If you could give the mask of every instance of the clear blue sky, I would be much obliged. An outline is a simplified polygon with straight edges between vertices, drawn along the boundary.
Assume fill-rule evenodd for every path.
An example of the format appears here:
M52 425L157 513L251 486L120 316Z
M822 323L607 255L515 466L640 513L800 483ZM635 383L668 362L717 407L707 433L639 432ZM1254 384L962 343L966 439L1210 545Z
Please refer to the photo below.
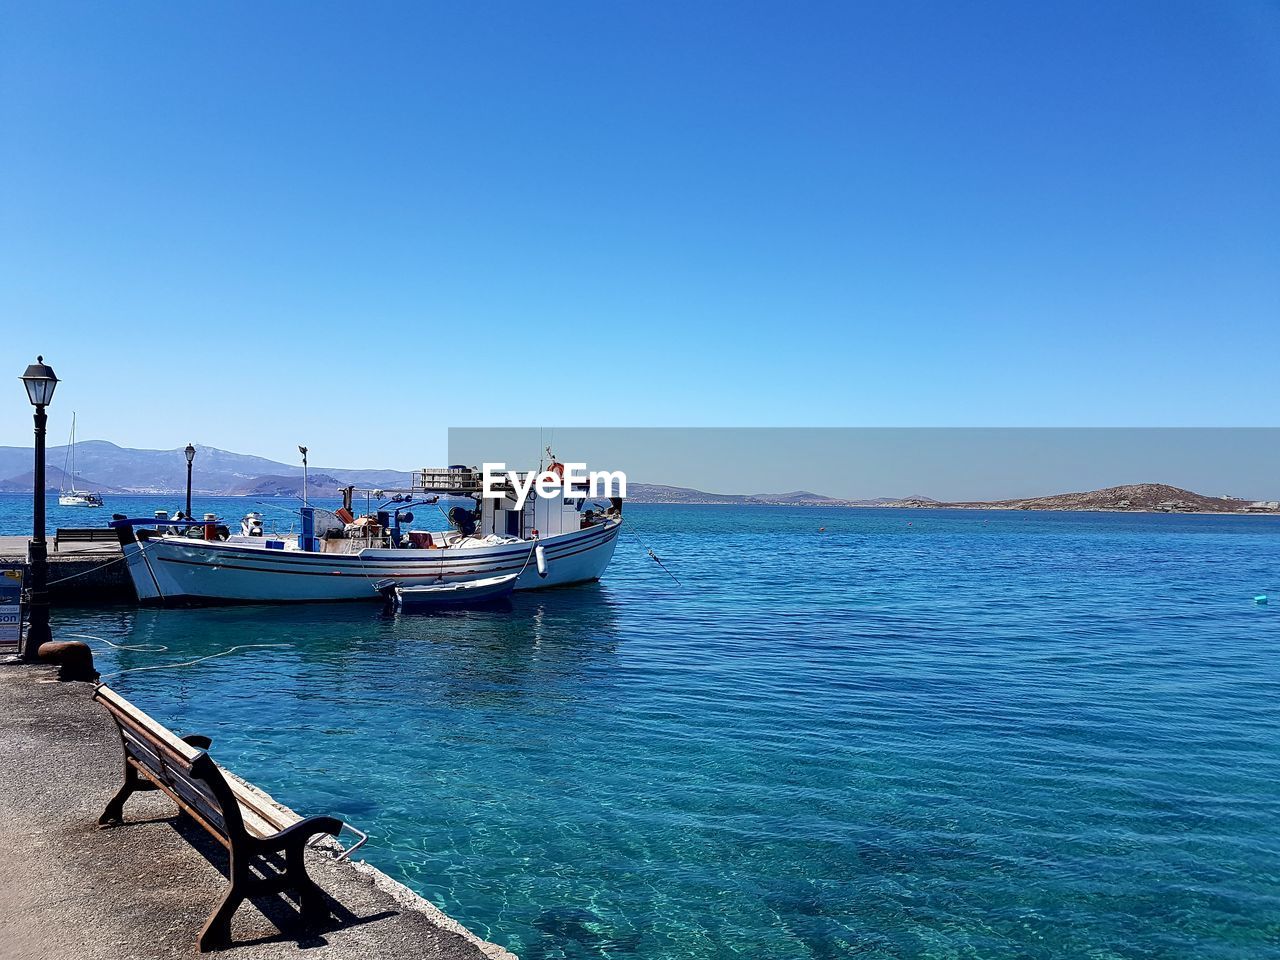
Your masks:
M306 442L318 463L408 467L444 457L447 425L1277 425L1280 414L1280 6L1246 0L1227 3L861 3L4 4L0 43L0 300L6 363L14 375L42 351L64 379L52 414L59 440L75 407L83 435L136 446L178 447L188 440L285 459ZM0 443L27 444L31 422L13 380Z

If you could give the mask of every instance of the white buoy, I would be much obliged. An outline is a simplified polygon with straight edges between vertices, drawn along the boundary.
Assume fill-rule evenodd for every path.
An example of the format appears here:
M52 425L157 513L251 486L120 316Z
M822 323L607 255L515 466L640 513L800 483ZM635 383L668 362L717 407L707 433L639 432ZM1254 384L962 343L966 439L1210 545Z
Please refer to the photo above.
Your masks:
M544 549L540 544L535 549L535 560L538 573L540 577L545 578L547 575L547 562Z

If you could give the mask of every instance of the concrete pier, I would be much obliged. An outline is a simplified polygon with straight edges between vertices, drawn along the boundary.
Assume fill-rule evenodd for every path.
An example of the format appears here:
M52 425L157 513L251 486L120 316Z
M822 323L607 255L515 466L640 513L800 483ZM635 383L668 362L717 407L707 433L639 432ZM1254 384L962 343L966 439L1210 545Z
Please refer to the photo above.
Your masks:
M71 543L63 545L55 552L50 537L48 560L51 603L69 606L136 601L136 595L125 567L119 545L113 542ZM0 536L0 569L26 569L28 537Z
M175 805L159 793L141 794L130 800L126 825L99 830L95 821L120 781L121 751L119 735L104 710L91 701L90 684L53 682L53 669L0 663L0 844L5 863L0 875L0 960L106 960L196 957L195 939L203 920L227 886L225 851L196 826L176 816ZM339 863L324 851L308 851L308 872L330 896L336 917L317 931L305 934L290 925L291 908L271 897L242 906L232 925L233 947L218 953L234 960L279 960L317 956L339 960L516 960L507 950L480 939L402 886L365 864Z

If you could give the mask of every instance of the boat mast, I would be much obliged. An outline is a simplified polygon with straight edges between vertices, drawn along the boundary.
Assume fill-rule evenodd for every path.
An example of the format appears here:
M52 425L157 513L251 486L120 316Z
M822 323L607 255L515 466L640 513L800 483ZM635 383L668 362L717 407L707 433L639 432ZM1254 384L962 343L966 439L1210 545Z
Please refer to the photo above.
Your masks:
M65 486L68 474L67 470L69 462L71 471L71 491L75 493L74 469L75 471L74 459L74 455L76 424L76 414L73 410L73 419L67 452L64 458L64 466L63 475L60 482L60 494L65 492Z

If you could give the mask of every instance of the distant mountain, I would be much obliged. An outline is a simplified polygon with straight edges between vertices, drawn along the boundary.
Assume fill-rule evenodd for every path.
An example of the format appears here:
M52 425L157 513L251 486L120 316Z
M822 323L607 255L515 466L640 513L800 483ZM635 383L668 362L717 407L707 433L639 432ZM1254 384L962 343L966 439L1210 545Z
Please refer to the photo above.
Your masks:
M180 493L185 491L187 466L182 449L154 450L127 448L105 441L78 442L75 450L77 487L102 492ZM193 470L193 488L196 493L208 495L227 495L264 477L297 478L299 487L302 475L301 465L283 464L265 458L198 445ZM362 487L407 487L411 482L411 474L403 471L314 467L309 471L313 477L325 476L341 485L352 484ZM31 489L31 448L0 446L0 490L26 491ZM50 447L47 458L49 486L56 488L66 454L66 446Z
M632 502L645 503L681 503L712 504L716 503L731 504L744 502L747 498L739 496L710 493L694 489L667 485L627 482L627 499Z
M183 449L155 450L122 447L107 441L95 440L76 444L76 488L105 493L138 493L179 494L185 492L186 464ZM302 467L197 444L193 472L193 493L207 495L300 497L302 490ZM635 502L720 504L873 505L870 501L842 501L807 491L778 494L735 495L712 493L688 488L656 484L632 483L628 485L629 499ZM411 486L412 474L406 471L315 467L309 471L308 494L318 498L336 497L339 488L350 484L365 489L402 489ZM32 486L31 449L19 447L0 447L0 492L28 492ZM48 448L47 487L57 490L65 478L60 467L66 457L66 446Z
M897 503L898 499L854 500L840 499L805 491L772 494L764 493L747 495L711 493L695 489L668 485L628 482L628 501L640 503L675 503L698 504L815 506L839 507L860 506L878 506Z
M286 497L301 498L303 493L303 482L301 476L293 477L271 475L256 478L225 492L229 496ZM329 475L318 473L309 473L306 491L309 499L336 499L340 497L340 489L348 485L339 479Z
M629 482L628 501L644 503L807 506L818 507L898 507L970 509L1280 513L1280 507L1223 497L1213 497L1165 484L1149 483L1118 486L1093 491L999 501L942 502L923 496L853 500L835 498L805 490L781 493L724 494L671 485ZM106 441L83 441L76 446L76 475L73 485L62 469L66 447L53 447L48 452L46 486L53 492L64 486L110 494L136 493L177 494L185 492L186 464L182 449L156 450L125 448ZM205 495L221 495L301 497L302 467L198 445L193 474L193 493ZM309 470L308 495L318 499L336 499L339 488L352 484L361 489L406 489L412 484L412 474L406 471L317 467ZM0 447L0 492L27 493L32 487L31 449L20 447Z
M827 496L805 491L794 491L789 493L775 494L752 494L749 499L753 501L769 503L783 502L790 503L811 503L817 505L823 505L838 504L844 502Z
M46 470L46 491L54 492L73 487L80 490L88 490L101 493L123 493L127 491L95 483L79 473L73 478L58 467L47 465ZM27 468L26 472L0 481L0 492L28 493L32 490L34 479L33 470Z
M837 505L843 502L805 492L798 492L790 494L762 494L744 495L712 493L696 489L668 485L627 482L628 501L647 503L726 504L803 504L820 503Z

